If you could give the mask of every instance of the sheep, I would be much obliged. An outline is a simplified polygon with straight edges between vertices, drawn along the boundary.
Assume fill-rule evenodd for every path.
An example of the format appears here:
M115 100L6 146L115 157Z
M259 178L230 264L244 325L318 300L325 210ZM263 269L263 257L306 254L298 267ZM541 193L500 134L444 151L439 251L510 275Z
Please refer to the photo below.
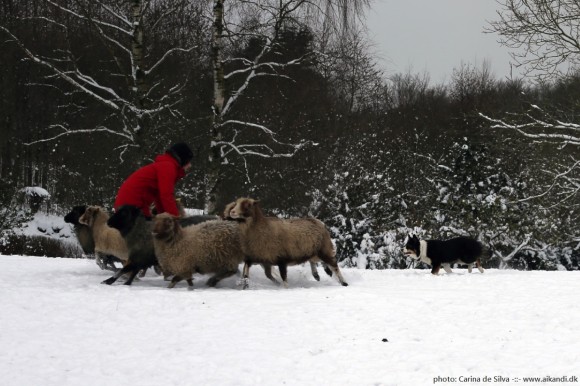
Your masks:
M88 226L79 223L79 218L83 215L86 210L86 205L81 205L79 206L74 206L70 212L64 216L64 221L73 225L74 232L83 251L87 255L93 255L95 252L95 245L91 230ZM121 260L112 255L101 256L97 254L95 259L98 266L103 270L108 270L117 271L117 267L115 266L115 262L121 262Z
M318 258L314 258L309 260L312 276L316 279L314 280L320 281L320 276L318 272L317 266ZM223 213L220 217L224 220L236 220L230 216L230 212L234 207L237 201L235 201L226 205ZM262 262L261 266L263 267L266 277L276 284L280 284L272 275L272 269L271 265ZM323 267L325 272L330 276L332 276L332 272L324 262L322 262Z
M151 233L151 226L152 222L145 217L139 208L131 205L124 205L117 209L115 214L108 219L107 225L119 232L121 236L124 240L128 249L128 260L126 265L112 277L101 283L111 285L121 276L126 273L129 273L129 278L125 281L124 285L131 285L136 276L139 272L157 264L157 260L155 255Z
M119 232L115 229L111 228L106 224L109 216L101 207L95 206L88 206L77 220L81 227L85 227L89 230L92 241L94 244L94 251L97 259L97 263L102 268L107 265L107 255L113 255L124 264L128 259L128 249L126 244ZM69 219L72 223L76 215L71 212ZM113 271L118 271L111 262L112 268ZM78 207L78 214L82 207Z
M64 221L73 225L74 231L80 245L82 249L85 254L89 255L94 253L95 246L93 237L91 229L85 225L79 223L79 218L83 215L86 210L85 204L80 206L74 206L70 212L64 216Z
M248 287L249 269L253 263L269 264L278 266L283 283L287 288L287 264L299 264L309 260L314 261L322 260L336 276L339 282L344 286L348 286L340 271L335 256L335 251L328 231L323 223L316 219L310 218L281 219L274 217L265 217L259 205L259 201L248 198L239 198L228 215L239 222L241 246L243 252L246 257L243 274L244 288Z
M193 290L193 273L205 274L210 273L215 273L207 282L208 286L213 287L221 280L238 272L238 266L244 259L239 240L239 227L235 223L218 220L208 221L184 228L180 223L179 219L167 213L156 215L153 221L153 243L158 260L164 272L168 272L174 275L168 288L173 288L180 280L186 280L188 284L188 289Z

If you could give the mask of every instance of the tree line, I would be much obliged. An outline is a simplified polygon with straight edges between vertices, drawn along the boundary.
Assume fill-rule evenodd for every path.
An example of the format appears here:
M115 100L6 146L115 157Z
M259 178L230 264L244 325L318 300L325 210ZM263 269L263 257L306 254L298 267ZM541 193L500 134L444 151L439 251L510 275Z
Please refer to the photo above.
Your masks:
M62 213L75 204L98 204L110 208L119 185L128 174L179 139L188 142L195 149L194 170L178 188L185 205L217 212L236 197L249 196L261 199L266 210L276 215L315 215L330 225L342 262L371 268L404 267L407 263L398 248L410 230L428 238L472 235L495 249L487 266L507 266L528 269L578 268L578 159L574 131L567 142L553 135L549 125L568 130L576 120L579 75L573 72L542 83L532 83L522 79L496 79L489 64L458 63L447 84L432 85L428 73L388 74L382 69L360 24L347 18L369 2L297 1L95 1L0 1L1 70L0 81L0 176L2 208L9 208L16 192L26 186L41 186L51 194L50 211Z

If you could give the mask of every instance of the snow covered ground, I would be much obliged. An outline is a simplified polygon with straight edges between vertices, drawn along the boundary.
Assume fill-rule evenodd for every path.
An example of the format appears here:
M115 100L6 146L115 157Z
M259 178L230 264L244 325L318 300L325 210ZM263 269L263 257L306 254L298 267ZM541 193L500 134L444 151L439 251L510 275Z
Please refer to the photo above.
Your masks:
M580 341L578 337L580 272L529 272L488 270L484 275L456 269L454 274L432 277L427 270L393 270L379 271L344 269L343 273L350 286L342 287L320 269L322 282L315 282L307 267L289 267L289 290L272 286L258 266L252 269L252 287L242 292L237 285L238 277L227 278L215 288L205 288L204 277L195 277L195 291L187 291L184 283L169 291L161 278L150 274L132 286L98 284L110 274L99 270L93 260L54 259L22 256L0 256L0 384L13 386L166 385L384 385L479 384L505 384L524 383L524 377L580 377Z

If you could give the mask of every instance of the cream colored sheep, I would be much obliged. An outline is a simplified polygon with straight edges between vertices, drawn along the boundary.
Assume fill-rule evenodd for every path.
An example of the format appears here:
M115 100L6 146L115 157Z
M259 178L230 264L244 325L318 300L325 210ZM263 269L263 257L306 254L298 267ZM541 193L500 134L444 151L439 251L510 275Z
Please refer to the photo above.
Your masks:
M108 255L112 255L118 258L125 264L128 260L129 252L125 241L118 230L110 227L107 224L109 216L104 209L98 206L88 206L84 213L79 219L79 223L88 226L91 230L95 246L95 253L101 259Z
M309 260L312 276L316 279L314 280L320 281L320 276L318 272L317 264L320 260L316 257ZM235 221L235 219L231 217L230 212L235 207L236 201L227 204L221 217L222 219L227 220L231 220ZM266 277L276 284L280 284L272 275L272 268L270 264L262 263L260 265L263 267ZM322 262L323 267L325 272L330 276L332 276L332 272L325 263Z
M287 265L298 264L308 261L315 262L320 260L325 263L336 276L339 282L344 286L348 285L339 270L335 256L335 251L331 241L329 232L321 221L311 218L282 219L274 217L265 217L259 205L259 201L248 198L239 198L229 213L229 217L237 220L240 226L241 242L241 248L245 256L245 263L243 275L244 281L244 288L248 287L249 268L254 263L277 265L283 282L287 287Z
M164 212L154 218L153 230L155 254L162 269L165 274L173 274L174 276L168 288L173 288L180 280L186 280L190 289L193 289L192 273L208 274L215 273L207 282L207 286L215 286L220 280L235 274L238 270L238 265L244 260L239 241L239 228L236 223L218 220L207 221L200 224L184 227L180 225L179 219Z

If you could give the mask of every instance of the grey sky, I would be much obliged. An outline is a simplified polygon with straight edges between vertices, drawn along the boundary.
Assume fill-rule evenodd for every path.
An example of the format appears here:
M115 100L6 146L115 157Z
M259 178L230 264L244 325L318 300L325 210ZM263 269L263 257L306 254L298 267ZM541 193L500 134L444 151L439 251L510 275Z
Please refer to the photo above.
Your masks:
M371 38L376 44L376 51L382 59L387 74L406 72L410 69L412 73L421 73L425 71L430 74L432 83L449 82L453 68L459 68L461 62L476 64L479 68L485 59L490 63L492 72L497 79L509 76L510 70L508 49L497 43L498 38L497 34L483 34L483 30L487 25L486 20L493 20L497 18L496 11L500 7L494 0L375 0L367 17L367 25ZM517 77L518 71L514 69L513 75Z

